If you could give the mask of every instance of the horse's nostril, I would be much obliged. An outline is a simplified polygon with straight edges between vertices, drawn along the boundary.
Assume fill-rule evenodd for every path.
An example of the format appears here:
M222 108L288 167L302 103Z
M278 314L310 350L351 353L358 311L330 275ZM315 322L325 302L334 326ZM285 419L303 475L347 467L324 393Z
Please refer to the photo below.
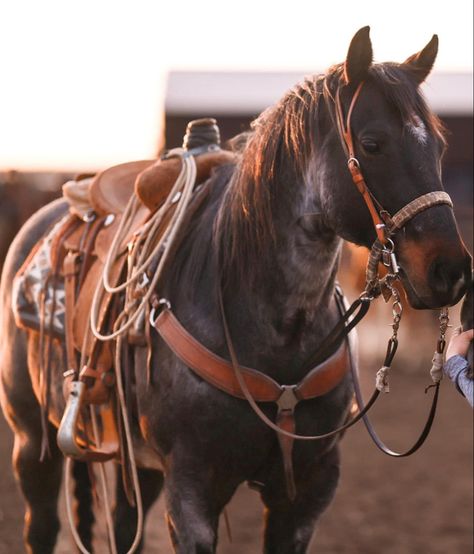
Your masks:
M431 265L429 269L429 284L436 293L442 295L448 295L452 297L457 297L462 288L464 289L466 282L466 278L464 264L460 264L444 258L437 258Z

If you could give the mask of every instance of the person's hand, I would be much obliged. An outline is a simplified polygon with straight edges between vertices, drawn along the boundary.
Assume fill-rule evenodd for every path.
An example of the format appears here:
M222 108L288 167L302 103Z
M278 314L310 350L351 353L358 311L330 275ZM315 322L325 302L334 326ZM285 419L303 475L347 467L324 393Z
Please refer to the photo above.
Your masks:
M474 328L461 333L461 328L454 329L454 331L447 348L446 355L446 359L448 359L455 355L459 355L463 357L466 357L470 344L474 337Z

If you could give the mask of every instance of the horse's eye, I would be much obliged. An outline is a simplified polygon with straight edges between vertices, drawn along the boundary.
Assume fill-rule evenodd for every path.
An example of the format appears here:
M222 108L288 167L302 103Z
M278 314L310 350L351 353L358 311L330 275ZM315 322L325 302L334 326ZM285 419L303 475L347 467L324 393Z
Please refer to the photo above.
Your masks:
M361 142L363 148L367 153L374 154L379 152L380 151L379 144L373 140L368 140L366 139Z

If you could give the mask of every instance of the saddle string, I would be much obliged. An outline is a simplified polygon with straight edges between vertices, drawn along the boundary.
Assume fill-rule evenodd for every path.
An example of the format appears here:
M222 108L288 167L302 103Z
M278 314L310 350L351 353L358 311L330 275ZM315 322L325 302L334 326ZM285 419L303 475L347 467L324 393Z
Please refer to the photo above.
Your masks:
M109 490L106 473L105 472L105 467L104 463L99 463L99 474L102 493L106 526L110 550L110 554L117 554L117 547L115 537L113 519L111 511L111 504L109 494ZM93 406L91 404L90 409L91 419L94 437L98 447L100 446L99 437L100 437L96 413Z
M133 554L138 547L142 537L144 520L143 505L136 461L134 453L133 442L122 379L121 356L123 340L123 335L119 335L116 342L115 351L115 369L117 393L117 398L124 431L133 491L137 513L136 531L133 543L126 554ZM103 462L99 464L99 474L104 502L106 526L111 554L117 554L113 524L110 508L111 504L108 490L107 479ZM71 458L68 457L66 463L66 477L65 490L67 514L74 541L82 554L91 554L84 545L76 529L72 506L70 479L71 466ZM101 442L94 406L90 406L90 410L95 444L99 447ZM121 319L126 318L126 314L122 312L117 321L116 326L121 326Z
M43 399L41 403L41 423L42 433L40 461L44 461L46 456L51 457L49 441L48 424L50 402L51 386L51 369L52 347L54 321L57 305L57 280L60 270L60 261L58 256L52 274L47 277L42 289L40 299L40 328L39 332L40 388ZM46 296L50 280L53 282L51 303L49 307L49 320L46 325ZM62 237L60 237L59 244L62 245L67 238L78 226L73 224L67 227Z
M109 494L107 479L105 472L104 463L99 463L99 477L105 513L105 518L107 533L111 554L117 554L117 551L113 526L113 521L110 508L111 504ZM65 471L66 478L65 485L65 493L67 516L72 535L75 543L82 554L91 554L84 545L76 528L75 519L72 506L71 490L70 479L72 459L67 456ZM101 439L97 423L95 407L90 405L89 410L92 426L93 439L96 447L100 449L101 443ZM87 327L84 334L81 351L80 363L80 367L85 367L87 347L91 334L90 328Z
M76 527L74 510L72 503L72 496L71 491L72 487L71 478L73 461L71 457L66 457L65 466L65 484L64 482L65 493L66 513L73 539L77 547L82 554L91 554L87 548L84 545Z

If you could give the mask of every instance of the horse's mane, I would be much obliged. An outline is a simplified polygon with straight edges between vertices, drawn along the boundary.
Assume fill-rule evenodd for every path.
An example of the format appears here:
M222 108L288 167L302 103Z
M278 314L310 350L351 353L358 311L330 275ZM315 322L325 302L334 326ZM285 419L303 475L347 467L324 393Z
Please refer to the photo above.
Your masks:
M241 277L244 273L249 275L261 267L274 242L275 237L272 206L277 194L277 184L283 162L291 165L287 168L297 175L303 172L311 150L311 145L307 138L313 131L317 120L315 115L319 102L321 77L310 77L292 89L275 105L265 110L251 125L251 130L235 137L230 143L232 148L239 153L239 161L226 192L215 224L215 233L222 271L227 274L232 268L232 273Z
M238 136L230 143L240 154L240 160L225 194L214 229L221 267L224 273L231 273L239 278L253 279L264 264L275 243L275 235L272 206L279 193L278 182L284 170L291 171L294 177L304 183L308 160L313 146L313 136L317 129L318 111L324 102L334 120L334 98L338 88L345 86L343 64L339 64L330 68L325 75L309 77L292 89L275 105L265 110L251 125L251 131ZM428 107L422 94L407 70L395 63L374 64L370 67L368 81L373 82L400 114L404 124L414 122L415 116L421 119L429 131L444 142L444 130L440 121Z

